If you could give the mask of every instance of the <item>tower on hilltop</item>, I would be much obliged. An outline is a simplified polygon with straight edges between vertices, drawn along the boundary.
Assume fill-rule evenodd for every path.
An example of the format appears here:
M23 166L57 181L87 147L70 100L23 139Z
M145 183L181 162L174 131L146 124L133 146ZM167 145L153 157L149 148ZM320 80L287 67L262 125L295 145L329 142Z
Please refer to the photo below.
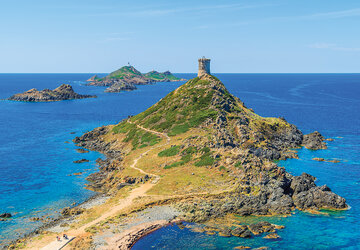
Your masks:
M198 58L199 66L198 73L198 77L199 77L205 74L210 74L210 59L208 59L204 57L203 57L199 59Z

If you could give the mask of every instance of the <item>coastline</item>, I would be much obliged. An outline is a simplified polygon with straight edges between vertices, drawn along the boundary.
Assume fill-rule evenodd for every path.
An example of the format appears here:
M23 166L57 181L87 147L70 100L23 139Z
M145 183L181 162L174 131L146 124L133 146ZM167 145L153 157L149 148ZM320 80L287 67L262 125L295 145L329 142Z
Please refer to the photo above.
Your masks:
M143 237L147 235L148 233L145 234L144 232L144 235L140 237L138 240L134 241L135 244L139 239L141 239L141 237ZM92 199L93 197L94 196L90 197L89 196L88 200ZM153 231L158 229L159 228L155 229L150 231L153 232ZM346 210L350 209L350 205L347 209L344 210ZM145 227L146 227L147 224L142 225ZM80 205L82 204L80 204L75 207L78 207ZM61 222L58 222L58 224L61 224ZM84 203L87 201L82 202ZM134 230L136 229L134 228L133 228ZM96 193L95 196L97 195ZM156 224L155 221L154 223ZM269 216L271 216L270 214ZM162 227L158 227L160 228Z
M65 227L59 226L64 223L71 223L75 221L79 215L72 216L68 216L60 215L59 217L38 227L27 233L14 239L4 246L5 248L19 243L35 237L44 232L57 232L56 228L61 228L65 231ZM98 192L93 191L95 194L88 198L84 201L76 205L71 207L71 209L76 208L82 208L89 209L105 202L110 197ZM62 210L67 207L63 207Z
M101 249L105 250L110 249L112 250L119 249L123 250L130 249L134 246L134 244L144 237L153 232L161 228L177 222L180 222L180 220L175 219L170 221L165 220L161 220L152 222L144 223L133 227L117 235L116 235L109 239L109 244L102 248Z

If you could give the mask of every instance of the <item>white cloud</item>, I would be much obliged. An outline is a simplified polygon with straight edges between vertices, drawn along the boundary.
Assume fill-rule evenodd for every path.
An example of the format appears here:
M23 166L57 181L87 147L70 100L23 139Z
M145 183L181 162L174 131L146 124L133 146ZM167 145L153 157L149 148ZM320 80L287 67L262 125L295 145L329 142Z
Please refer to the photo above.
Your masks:
M337 51L353 51L355 52L360 51L360 48L348 47L344 47L336 45L338 44L326 43L316 43L308 46L311 48L318 49L325 49Z
M257 8L269 6L273 6L273 4L250 5L240 4L224 4L222 5L215 5L203 6L184 8L166 8L168 9L155 8L143 10L126 11L120 12L106 12L93 14L92 16L115 16L119 15L135 17L141 17L156 16L167 15L177 13L195 12L208 11L232 10L248 9L253 8Z
M313 15L303 16L306 18L340 18L345 17L360 16L360 8L354 8L356 9L351 9L347 10L330 12L319 13L311 14Z

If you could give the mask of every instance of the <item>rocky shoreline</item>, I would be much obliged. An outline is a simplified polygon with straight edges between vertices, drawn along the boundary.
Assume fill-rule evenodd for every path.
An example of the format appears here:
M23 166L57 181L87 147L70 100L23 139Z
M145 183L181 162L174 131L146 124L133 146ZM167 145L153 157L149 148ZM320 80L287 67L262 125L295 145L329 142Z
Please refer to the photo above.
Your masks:
M96 98L98 96L92 95L83 95L75 93L71 85L67 84L63 84L57 88L53 89L55 90L46 89L39 91L36 89L31 89L23 93L17 94L16 94L7 99L8 100L14 101L33 102L47 102L78 99L92 98Z
M13 240L5 246L2 246L5 249L12 249L12 247L19 243L27 241L27 240L39 235L42 233L47 231L52 232L56 232L60 233L67 228L62 226L65 224L69 224L75 221L79 214L67 215L62 214L57 218L49 222L47 222L31 231L31 232L25 234ZM79 209L88 209L94 206L104 203L109 197L101 193L97 193L77 205L70 208L75 210ZM62 210L67 209L65 206ZM0 248L1 249L1 245Z

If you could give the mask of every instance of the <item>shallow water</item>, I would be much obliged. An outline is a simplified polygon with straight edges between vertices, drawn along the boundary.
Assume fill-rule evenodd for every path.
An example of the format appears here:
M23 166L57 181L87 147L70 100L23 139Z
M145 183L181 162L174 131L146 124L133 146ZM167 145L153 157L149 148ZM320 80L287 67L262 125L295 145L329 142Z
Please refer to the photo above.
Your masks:
M179 229L175 226L161 229L140 240L133 248L138 249L163 248L179 249L214 248L221 249L230 249L239 245L246 245L256 247L264 245L275 248L313 248L317 249L338 248L356 249L360 247L359 217L360 209L360 163L359 159L360 103L358 96L360 92L360 74L216 74L224 83L231 93L236 95L258 114L265 116L282 116L306 133L318 130L326 137L344 137L329 143L329 150L315 151L299 150L300 160L289 160L278 163L295 175L306 172L318 177L318 184L327 184L337 193L346 198L352 209L348 211L333 213L329 216L317 216L299 212L288 218L266 218L275 223L286 225L285 229L279 232L282 241L269 241L260 237L248 240L207 235ZM81 85L93 74L0 74L0 98L6 98L13 94L33 88L54 88L63 83L70 83L79 94L96 94L99 98L48 103L28 103L0 101L0 160L0 212L18 213L8 222L0 222L0 234L2 243L18 235L29 231L41 223L28 221L29 219L43 214L56 215L55 211L74 202L82 202L94 193L83 188L86 183L84 178L97 169L95 161L101 154L94 152L83 154L76 153L73 143L64 143L98 126L115 123L127 117L143 111L183 83L159 83L147 86L140 86L137 91L118 93L103 93L104 87L89 87ZM343 162L337 164L312 161L312 157L337 158ZM82 158L90 159L90 163L76 164L72 162ZM193 78L195 74L177 74L185 78ZM76 172L85 172L80 176L67 176Z
M56 216L61 208L68 206L75 202L82 202L94 194L94 193L83 188L86 183L85 177L98 169L94 162L102 155L96 152L81 154L75 151L76 146L71 142L74 137L99 126L116 123L130 115L136 114L143 111L182 83L159 83L155 85L141 86L136 91L120 93L104 93L104 87L97 87L83 86L85 80L93 74L0 74L0 99L6 98L16 93L22 92L32 88L42 89L47 88L53 89L63 83L70 83L76 92L83 94L95 94L99 98L45 103L29 103L0 100L0 182L0 212L9 212L15 215L11 220L0 222L0 241L3 245L9 240L28 232L42 224L41 222L31 222L29 218L45 215ZM76 164L72 162L83 158L90 159L89 163ZM80 176L68 176L77 172L85 172Z

